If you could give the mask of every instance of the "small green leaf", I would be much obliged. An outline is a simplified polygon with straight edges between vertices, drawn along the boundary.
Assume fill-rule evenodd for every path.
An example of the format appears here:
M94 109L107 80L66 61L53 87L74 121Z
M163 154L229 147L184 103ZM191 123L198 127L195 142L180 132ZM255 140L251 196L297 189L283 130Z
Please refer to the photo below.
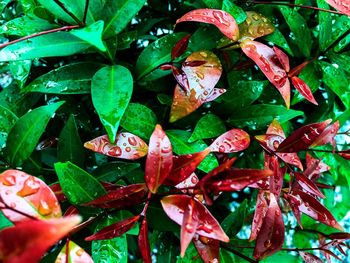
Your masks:
M86 27L85 28L72 30L69 32L73 35L81 39L94 46L100 50L104 52L106 51L106 48L102 40L102 34L104 25L104 21L98 21Z
M197 123L191 136L188 141L190 143L195 141L199 139L206 139L216 137L226 132L226 129L223 121L217 116L213 114L208 114L204 116L197 122Z
M101 69L93 76L91 89L92 101L101 121L105 128L111 142L115 141L120 121L129 103L132 94L133 86L133 79L129 70L123 66L115 65L117 66L105 67Z
M61 186L64 193L72 204L79 204L88 202L93 200L102 195L106 194L106 192L102 185L95 178L85 171L70 162L61 163L55 163L54 167L59 180Z
M157 123L157 118L155 114L152 110L145 106L141 104L137 103L130 103L127 108L120 123L121 126L128 131L140 137L145 139L149 139Z
M55 112L64 102L58 102L56 103L39 107L27 113L18 120L9 133L7 141L7 158L10 163L15 166L21 165L23 161L30 157L47 125L50 119L51 119Z
M240 7L236 5L230 0L223 0L222 5L222 10L227 12L232 15L235 19L238 25L242 23L246 20L247 16L243 9Z
M239 207L235 209L235 211L230 214L225 218L221 224L222 227L224 231L228 236L233 237L237 235L241 229L244 223L245 218L247 213L247 208L248 208L247 204L247 200L244 200L240 205Z

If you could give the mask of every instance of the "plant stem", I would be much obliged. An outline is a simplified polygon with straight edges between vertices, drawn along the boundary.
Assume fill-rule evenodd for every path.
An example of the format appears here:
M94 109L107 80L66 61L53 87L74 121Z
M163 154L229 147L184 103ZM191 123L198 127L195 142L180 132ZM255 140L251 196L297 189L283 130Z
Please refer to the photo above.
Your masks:
M86 23L87 15L89 6L89 2L91 1L87 0L86 0L85 5L84 14L83 18L83 22L84 26Z
M49 30L45 31L44 31L27 36L11 41L0 45L0 49L13 44L26 40L43 35L45 35L51 33L62 31L69 30L82 27L79 25L73 25L71 26L66 26L59 28Z
M250 258L238 251L232 248L228 245L223 243L221 243L221 247L225 249L242 258L251 263L256 263L259 262L255 260Z
M78 24L81 26L84 26L84 23L77 18L72 12L68 10L64 4L59 0L54 0L55 3L65 12Z

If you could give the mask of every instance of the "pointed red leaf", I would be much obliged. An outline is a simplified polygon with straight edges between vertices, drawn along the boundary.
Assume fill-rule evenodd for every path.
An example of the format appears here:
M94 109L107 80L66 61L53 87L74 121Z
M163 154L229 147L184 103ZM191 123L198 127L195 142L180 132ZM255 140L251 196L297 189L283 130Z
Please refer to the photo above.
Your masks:
M337 233L332 233L327 235L328 238L333 239L342 240L346 240L350 239L350 233L342 232L335 232Z
M185 195L172 195L164 197L161 201L164 210L169 217L171 219L177 223L177 224L182 225L184 221L184 214L190 202L190 200L194 200L194 204L193 213L198 219L198 226L195 232L200 235L206 237L211 238L225 242L229 242L229 239L222 229L220 225L217 221L203 204L189 196Z
M321 198L325 198L325 197L315 184L314 182L313 182L303 174L295 172L294 174L297 182L302 188L304 190Z
M61 209L57 199L50 187L45 184L42 180L18 170L8 170L0 174L0 201L7 206L29 215L36 218L41 219L57 218L61 217ZM18 222L26 220L29 220L29 218L14 211L9 209L2 209L2 211L7 218L13 222Z
M313 95L311 90L307 84L301 79L295 76L294 75L291 79L293 85L303 97L313 104L318 105L318 104Z
M261 259L275 253L281 249L284 241L284 231L285 231L283 219L281 211L274 194L270 193L270 200L268 208L262 224L261 229L258 234L256 241L256 245L254 251L254 257L257 259Z
M326 0L327 3L342 13L347 15L350 16L350 1L348 0Z
M50 137L52 138L48 138L42 141L36 146L35 150L40 151L51 147L57 143L58 139L59 138L53 137L54 138Z
M301 257L302 257L305 262L306 263L323 263L323 261L318 257L312 254L307 252L300 251L298 252Z
M176 44L173 48L171 54L171 59L173 60L178 57L182 55L186 50L189 42L189 40L191 36L192 35L188 34L185 36L179 41Z
M308 149L315 141L318 137L329 124L332 120L328 120L319 123L315 123L304 126L300 128L295 131L281 143L277 149L277 152L283 152L287 153L296 152Z
M288 79L286 71L281 67L276 54L274 50L268 46L258 42L247 39L243 41L240 45L243 51L249 58L253 60L262 71L272 84L275 86L282 96L286 104L288 109L290 105L290 84Z
M109 192L105 195L99 197L94 200L82 205L104 208L118 208L118 209L127 207L139 204L145 201L148 192L145 184L134 184L125 186Z
M290 68L289 58L287 54L286 54L280 49L275 46L273 46L273 50L274 50L278 60L283 68L286 72L289 72Z
M339 121L336 121L336 122L330 125L326 128L323 131L317 138L310 147L314 147L324 145L328 143L331 143L335 148L335 137L338 132L340 125Z
M192 173L188 178L176 185L174 186L179 189L186 193L188 190L191 193L193 193L194 190L192 189L186 190L186 188L192 188L197 185L197 184L199 181L199 179L195 173Z
M125 159L132 160L139 159L147 154L148 147L146 143L142 139L137 136L127 132L117 134L116 142L114 144L110 142L107 135L103 135L85 143L84 142L84 147L91 150L108 156Z
M309 177L308 178L313 180L315 176L316 176L322 173L330 170L330 167L324 163L320 160L314 158L309 154L307 152L306 157L306 162L307 168L304 172L305 176Z
M307 60L309 61L305 61L301 64L290 70L288 74L288 77L292 78L294 76L298 76L301 72L309 63L313 61L314 60Z
M271 170L273 172L273 176L270 176L269 180L270 192L278 196L280 195L283 185L284 176L286 171L286 167L281 168L280 165L280 164L277 158L273 156L274 157L271 157L267 168Z
M198 226L199 222L198 223L198 218L196 213L195 208L196 205L194 200L190 199L188 204L184 211L183 220L181 227L180 237L181 243L181 250L180 248L181 254L180 252L181 257L184 257L187 248L194 236Z
M237 40L239 35L239 29L237 24L234 18L230 14L226 12L221 10L211 9L198 9L189 12L176 21L176 24L183 22L190 21L201 22L205 23L212 24L218 28L224 35L233 40Z
M68 241L63 247L57 257L55 262L60 263L80 263L78 262L85 263L92 263L94 262L90 255L83 249L72 241ZM67 262L66 258L69 258L69 261ZM68 243L68 247L67 249L67 245ZM68 256L67 254L68 251Z
M157 192L158 187L160 186L169 175L173 165L173 159L172 146L169 139L165 133L160 125L157 125L154 131L151 136L149 144L149 149L146 161L145 176L145 181L147 186L149 190L153 193Z
M204 262L219 262L220 242L220 241L201 236L200 236L196 234L194 238L193 237L193 242L199 254Z
M209 147L212 152L229 153L241 151L245 149L249 146L250 142L250 139L249 134L244 131L240 129L231 129L217 138Z
M179 87L186 93L190 92L190 89L188 80L187 76L184 71L180 68L175 67L177 66L172 66L172 71L173 75L175 78L177 82Z
M14 226L3 229L0 233L0 262L19 263L25 262L30 263L39 262L41 258L49 248L69 233L71 229L81 221L80 216L71 216L73 217L58 218L43 220L35 220L20 222Z
M66 216L79 215L79 211L76 207L71 205L71 206L68 207L64 214L64 216Z
M140 228L138 236L138 244L141 255L144 263L150 263L152 262L151 255L150 246L148 236L148 226L147 219L145 218L143 218Z
M121 221L108 226L103 228L94 234L85 238L86 241L100 240L109 239L120 236L121 235L125 233L133 227L139 219L140 217L141 216L137 215L130 218L125 219Z
M263 221L265 217L266 213L268 209L268 204L265 198L265 192L260 190L257 196L257 200L253 220L251 227L251 233L249 239L249 241L251 241L255 240L258 235L259 231L260 232Z
M285 139L285 134L280 124L277 119L274 119L269 126L266 132L266 134L272 134L277 135Z
M288 202L296 219L298 223L302 230L303 228L301 222L301 213L299 209L300 206L302 202L299 197L298 199L297 197L290 194L285 194L284 196Z

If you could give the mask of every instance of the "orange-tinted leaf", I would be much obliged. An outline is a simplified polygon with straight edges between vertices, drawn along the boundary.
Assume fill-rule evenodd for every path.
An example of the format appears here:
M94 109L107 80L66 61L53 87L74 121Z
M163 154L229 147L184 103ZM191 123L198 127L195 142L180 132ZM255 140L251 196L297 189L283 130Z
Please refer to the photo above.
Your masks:
M240 34L240 38L241 40L246 38L253 39L261 37L270 34L274 31L274 26L272 22L266 17L261 14L254 11L247 11L246 13L247 17L245 21L239 25Z
M137 215L130 218L125 219L121 221L108 226L103 228L94 234L85 238L86 241L99 240L109 239L120 236L121 235L125 233L133 227L139 219L140 217L141 216Z
M131 185L125 186L109 192L105 195L101 196L94 200L84 204L84 205L89 206L104 208L122 208L131 206L139 204L145 201L147 194L147 189L145 184L133 184Z
M40 259L50 247L69 233L71 229L81 221L80 216L72 216L74 217L57 218L45 220L35 220L20 222L11 227L3 229L0 233L0 261L10 263L35 263L40 261Z
M149 149L146 161L145 174L145 181L148 188L152 193L155 193L159 187L169 175L173 165L173 159L172 146L169 139L163 130L160 125L156 125L155 129L151 136L149 144Z
M305 262L306 263L323 263L323 261L318 257L312 254L307 252L300 251L298 252L299 254Z
M350 16L350 1L348 0L326 0L327 3L339 11L346 15Z
M286 105L288 109L290 105L290 83L287 77L286 71L281 67L276 54L274 50L268 46L258 42L246 39L240 45L243 51L249 58L253 60L262 71L269 80L278 90L282 96Z
M313 104L318 105L318 104L313 95L311 90L307 84L301 79L295 76L294 75L291 79L293 85L303 97Z
M275 253L281 249L284 241L284 231L285 231L283 219L282 214L274 194L270 193L270 200L268 208L262 224L261 229L258 234L256 241L256 245L254 251L254 257L257 259L261 259Z
M84 142L84 147L91 150L108 156L125 159L132 160L138 159L146 155L148 148L146 143L142 139L137 136L127 132L117 134L116 142L114 144L110 142L107 135L103 135L85 143Z
M277 121L279 120L274 119L269 126L267 130L266 134L272 134L277 135L285 139L285 134L279 122Z
M78 262L85 263L93 263L93 261L90 255L83 249L72 241L68 241L63 247L60 252L56 259L55 263L80 263ZM67 262L66 258L69 258L69 261ZM67 249L67 245L68 243L68 247ZM67 254L68 251L68 256Z
M176 44L173 48L171 54L171 59L173 60L178 57L182 55L186 50L188 45L189 40L191 36L192 35L188 34L185 36L179 41Z
M196 205L194 200L190 198L189 202L184 211L183 220L181 227L180 239L181 241L181 250L180 248L181 254L180 252L181 257L184 257L187 248L195 234L195 232L197 229L199 222L198 223L198 218L196 213L195 208Z
M184 215L185 211L190 203L190 200L194 200L193 213L198 219L198 224L197 228L195 232L200 235L206 237L211 238L225 242L229 242L229 239L222 229L220 225L203 204L189 196L185 195L172 195L164 197L161 201L164 210L169 217L178 224L182 225L184 221Z
M260 232L263 221L265 217L266 213L268 209L268 204L265 198L265 192L260 190L257 196L257 200L253 220L251 227L251 233L249 239L249 241L251 241L255 240L258 235L259 231Z
M224 35L233 40L237 40L239 35L239 29L237 24L234 18L230 14L226 12L221 10L211 9L198 9L189 12L176 21L176 24L183 22L190 21L201 22L215 25Z
M194 238L193 237L193 242L199 254L204 262L219 262L220 242L220 241L201 236L200 236L196 234Z
M249 134L244 131L240 129L231 129L217 138L209 147L212 152L229 153L241 151L245 149L249 146L250 142L250 139Z
M315 123L304 126L300 128L295 131L281 143L277 149L277 152L286 152L288 153L293 152L297 152L299 151L308 149L315 141L329 124L332 120L328 120L319 123Z
M290 68L289 59L288 55L286 54L280 49L275 46L273 46L273 50L275 51L277 58L283 68L286 72L289 72Z
M61 209L54 193L42 180L18 170L8 170L0 174L0 201L10 207L36 218L42 219L57 218L61 217ZM25 216L8 209L2 209L2 211L9 220L13 222L18 222L30 219Z
M330 125L326 128L324 130L317 138L310 147L313 147L328 144L326 143L331 143L335 148L335 137L340 127L340 125L339 121L336 121L336 122Z
M143 218L140 228L138 236L138 244L141 255L144 263L152 263L151 254L149 242L148 235L148 226L147 219L145 218Z
M294 174L297 182L302 188L303 189L308 192L322 198L326 198L325 197L315 184L314 182L313 182L303 174L295 172Z

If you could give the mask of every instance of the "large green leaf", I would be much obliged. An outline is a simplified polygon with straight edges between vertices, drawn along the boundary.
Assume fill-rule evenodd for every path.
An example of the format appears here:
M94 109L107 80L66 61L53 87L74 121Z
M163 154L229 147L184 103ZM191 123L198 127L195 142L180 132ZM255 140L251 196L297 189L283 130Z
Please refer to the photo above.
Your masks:
M36 92L58 94L85 94L91 92L91 80L93 76L103 65L103 64L94 63L90 62L80 62L76 63L70 64L57 68L39 77L33 81L26 87L22 91L29 92Z
M102 195L106 194L106 192L102 185L98 181L98 180L82 169L75 165L70 162L60 163L55 163L54 167L59 180L60 185L64 193L72 204L79 204L88 202L93 200Z
M155 114L152 110L145 106L141 104L137 103L130 103L127 108L123 117L121 120L120 124L123 128L136 135L146 139L149 139L157 123L157 118Z
M107 50L102 40L102 35L104 24L105 23L101 20L81 29L79 29L71 30L70 33L75 36L81 39L94 46L103 52Z
M219 117L213 114L206 114L198 121L190 138L189 137L189 142L193 142L200 139L204 139L213 138L218 136L224 133L226 130L224 123Z
M129 103L132 94L133 86L133 79L129 70L122 66L117 65L115 66L105 67L101 69L93 76L91 88L92 101L101 121L105 128L111 142L114 142L116 137L120 121Z
M80 138L78 132L74 115L70 115L69 119L63 128L60 134L58 142L57 157L60 162L64 162L69 161L81 167L83 166L84 162L84 148Z
M7 158L10 163L15 166L21 165L23 161L30 157L47 125L50 119L51 119L55 112L64 102L58 102L56 103L39 107L27 113L19 119L10 131L8 136L6 149L7 151Z
M238 234L238 233L241 229L244 223L245 218L247 213L247 208L248 208L247 204L247 200L244 200L240 205L239 207L235 209L235 211L230 214L222 221L221 225L224 231L229 237L233 237Z
M84 51L86 49L90 46L87 42L78 38L67 32L57 32L32 38L26 41L22 41L8 46L0 50L0 61L5 61L26 60L30 59L46 57L67 56Z

